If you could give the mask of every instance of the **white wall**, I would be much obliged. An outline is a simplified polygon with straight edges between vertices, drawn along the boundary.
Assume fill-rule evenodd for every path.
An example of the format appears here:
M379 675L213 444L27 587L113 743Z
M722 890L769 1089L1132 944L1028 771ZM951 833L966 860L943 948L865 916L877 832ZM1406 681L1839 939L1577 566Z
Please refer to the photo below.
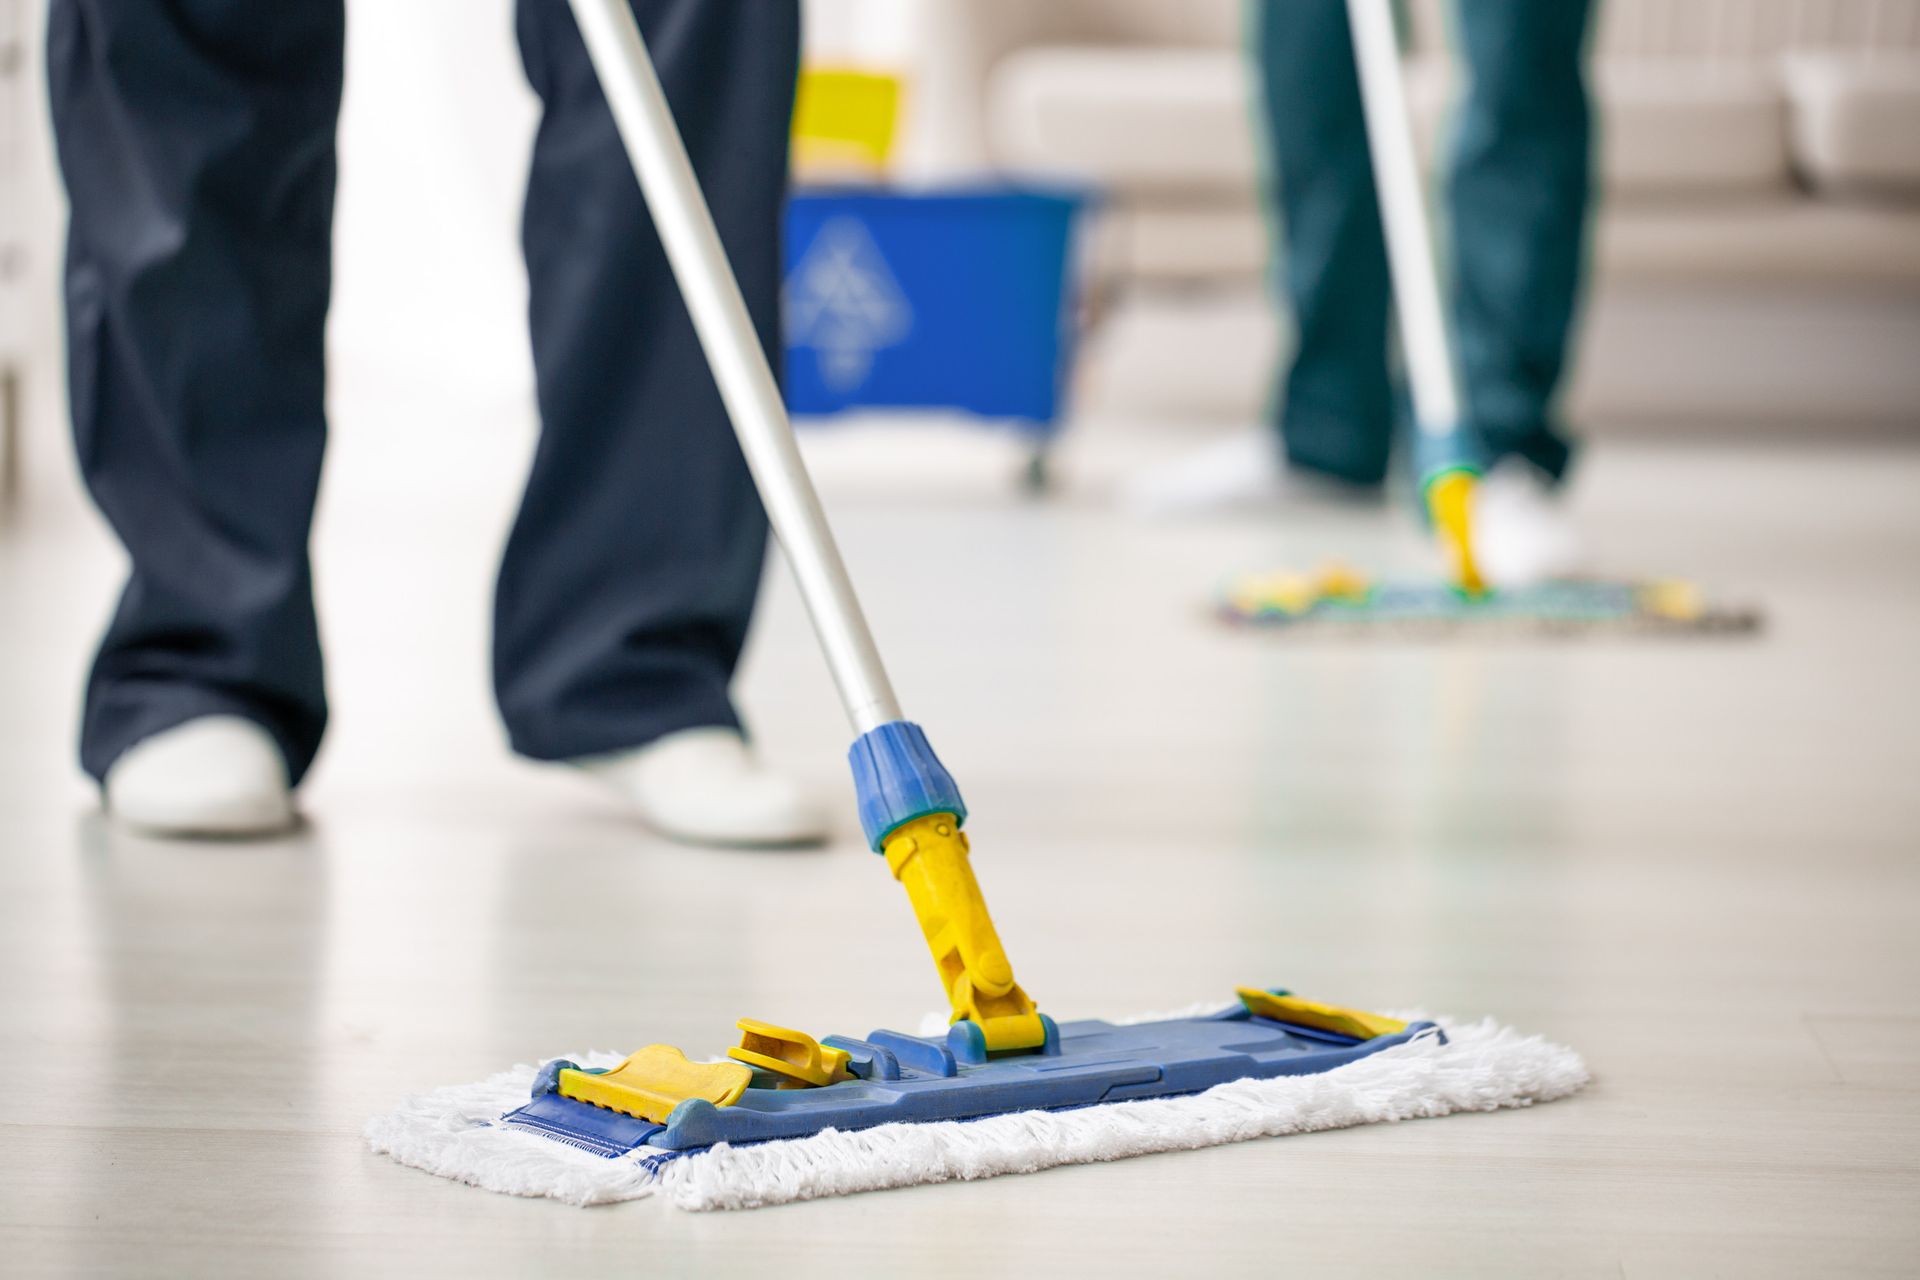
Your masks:
M22 463L27 487L40 489L48 472L64 479L64 399L58 330L58 266L61 249L61 207L46 116L43 76L44 5L25 0L15 6L17 18L23 20L25 85L22 104L0 104L0 110L23 110L26 117L15 132L20 151L12 219L23 235L24 277L20 296L24 342Z
M513 40L511 0L349 0L347 87L340 129L341 185L336 216L336 294L329 335L337 409L365 394L435 392L449 414L483 410L530 394L531 372L524 331L525 284L518 254L518 208L538 106L524 79ZM334 431L352 433L354 420L339 412Z

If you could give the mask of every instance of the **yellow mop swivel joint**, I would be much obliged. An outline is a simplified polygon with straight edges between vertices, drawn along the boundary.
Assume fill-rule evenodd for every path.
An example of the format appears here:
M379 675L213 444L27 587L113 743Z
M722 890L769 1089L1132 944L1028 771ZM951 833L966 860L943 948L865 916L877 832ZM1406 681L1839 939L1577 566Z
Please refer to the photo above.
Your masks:
M1046 1041L1046 1027L1033 1002L1015 980L1012 967L989 916L969 859L969 842L952 813L936 813L911 820L889 833L884 848L887 865L906 890L948 994L954 1024L978 1027L981 1051L992 1053L1040 1048Z
M872 849L884 855L890 871L906 890L953 1009L950 1046L963 1061L1012 1052L1045 1052L1057 1039L1057 1031L1015 980L1012 966L991 919L970 863L968 838L960 829L967 813L954 780L934 754L918 724L895 720L867 732L849 750L863 828Z

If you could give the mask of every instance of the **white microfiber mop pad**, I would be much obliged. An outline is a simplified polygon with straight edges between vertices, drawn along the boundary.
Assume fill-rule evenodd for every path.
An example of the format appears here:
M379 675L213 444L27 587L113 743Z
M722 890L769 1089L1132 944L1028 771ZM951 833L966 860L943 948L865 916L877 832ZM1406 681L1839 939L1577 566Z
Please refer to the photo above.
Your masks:
M1486 1021L1458 1025L1442 1019L1448 1043L1430 1034L1325 1073L1224 1083L1197 1095L1122 1102L1061 1112L1026 1112L965 1121L888 1125L857 1132L827 1131L802 1139L713 1148L688 1154L647 1149L610 1159L496 1123L501 1115L526 1101L537 1067L526 1064L474 1084L444 1088L411 1098L364 1130L371 1147L405 1164L489 1190L590 1205L655 1195L688 1210L748 1208L913 1184L1031 1172L1051 1167L1373 1123L1524 1106L1568 1096L1588 1082L1587 1069L1573 1050ZM612 1066L619 1054L565 1055L587 1066Z

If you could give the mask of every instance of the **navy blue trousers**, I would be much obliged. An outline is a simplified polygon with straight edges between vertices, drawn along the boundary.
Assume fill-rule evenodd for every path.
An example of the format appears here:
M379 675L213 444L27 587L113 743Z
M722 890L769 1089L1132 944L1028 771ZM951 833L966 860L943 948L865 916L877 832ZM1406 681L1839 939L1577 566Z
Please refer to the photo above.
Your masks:
M1553 414L1583 273L1590 164L1590 122L1581 61L1593 0L1459 0L1452 11L1469 89L1453 120L1445 199L1451 254L1451 316L1466 413L1486 463L1517 455L1557 479L1568 466L1572 447ZM1386 476L1398 403L1389 369L1390 277L1344 0L1262 0L1255 7L1252 41L1262 72L1262 105L1285 241L1281 286L1296 320L1297 344L1276 404L1290 462L1358 483L1376 484Z
M323 328L327 309L344 33L343 0L52 0L48 44L51 103L71 212L66 279L72 412L80 466L94 498L127 549L132 571L88 679L81 762L96 779L134 742L194 717L227 712L255 719L278 739L297 781L319 748L327 713L307 543L325 437ZM494 645L495 692L514 749L554 760L635 746L684 727L738 724L727 690L749 623L767 539L763 513L565 0L519 0L516 25L527 75L545 105L531 164L523 226L542 435L497 579ZM777 352L780 221L799 42L797 0L635 0L635 7L767 350Z

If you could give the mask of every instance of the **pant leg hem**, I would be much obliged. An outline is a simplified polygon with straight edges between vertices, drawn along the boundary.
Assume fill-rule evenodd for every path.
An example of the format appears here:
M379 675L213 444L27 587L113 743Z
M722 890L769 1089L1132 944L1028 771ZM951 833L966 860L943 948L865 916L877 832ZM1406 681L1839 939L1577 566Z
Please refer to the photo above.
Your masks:
M1559 485L1570 469L1576 454L1575 444L1549 426L1541 425L1522 432L1482 433L1489 467L1508 457L1518 458L1536 469L1552 484Z
M671 734L700 728L727 728L746 734L740 718L728 699L723 696L716 700L704 700L655 715L630 719L623 722L568 727L557 724L509 726L508 745L515 755L542 762L563 763L639 749Z
M80 759L84 772L101 785L114 764L136 745L195 720L217 716L232 716L253 723L272 737L287 767L290 787L300 784L318 747L298 749L270 717L238 695L199 686L185 686L136 713L119 715L112 731L92 729L91 724L83 723Z
M1308 434L1324 438L1345 429L1337 424L1316 428L1311 433L1295 430L1283 430L1284 456L1289 466L1332 480L1362 488L1377 489L1383 485L1388 472L1388 456L1384 453L1377 458L1358 458L1343 456L1301 444L1297 436Z

